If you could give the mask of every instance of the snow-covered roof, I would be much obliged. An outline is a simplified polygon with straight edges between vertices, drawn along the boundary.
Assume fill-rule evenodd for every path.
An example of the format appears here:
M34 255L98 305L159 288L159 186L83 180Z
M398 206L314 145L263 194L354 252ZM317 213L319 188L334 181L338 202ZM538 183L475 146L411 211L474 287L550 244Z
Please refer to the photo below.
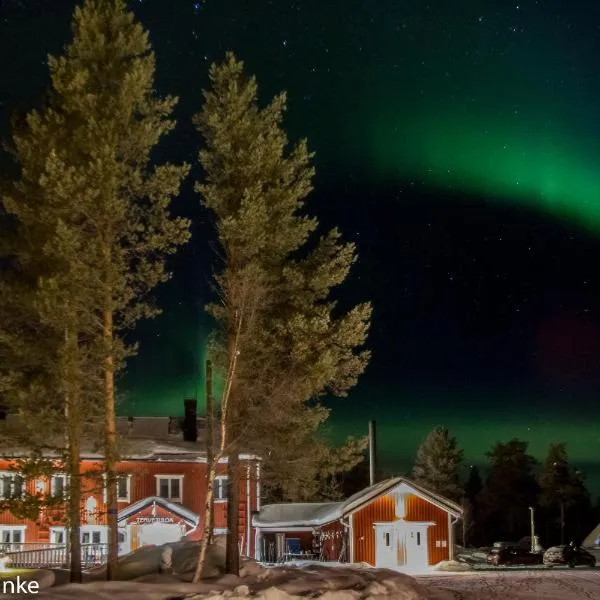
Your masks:
M406 486L417 495L434 504L454 516L458 517L462 515L462 508L454 502L437 494L433 493L403 477L396 477L375 484L353 495L344 501L325 503L286 503L265 505L253 519L253 524L258 527L268 528L301 527L321 526L344 517L378 497L391 491L402 484Z
M181 505L173 503L161 497L155 496L151 496L134 503L125 508L118 513L118 522L129 518L152 504L157 505L170 512L179 516L196 526L199 521L199 516L195 513Z
M140 460L154 462L207 462L204 443L199 442L189 442L172 435L169 440L144 436L129 435L117 439L118 453L122 460ZM19 420L15 415L4 422L0 421L0 458L11 459L17 459L29 457L32 449L22 446L17 440L24 439L19 426ZM104 456L100 441L89 436L82 440L81 447L81 460L102 460ZM64 442L62 438L54 440L47 439L48 447L42 453L45 458L53 458L59 456L61 446ZM261 460L256 456L250 454L239 454L240 460ZM227 464L227 457L222 457L219 462Z

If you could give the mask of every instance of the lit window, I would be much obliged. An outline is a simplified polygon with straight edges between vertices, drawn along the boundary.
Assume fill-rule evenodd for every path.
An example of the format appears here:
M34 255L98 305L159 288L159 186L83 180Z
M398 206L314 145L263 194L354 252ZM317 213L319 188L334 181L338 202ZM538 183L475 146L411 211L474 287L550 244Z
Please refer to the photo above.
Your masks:
M215 500L227 500L228 496L228 476L218 476L215 480L215 490L214 494Z

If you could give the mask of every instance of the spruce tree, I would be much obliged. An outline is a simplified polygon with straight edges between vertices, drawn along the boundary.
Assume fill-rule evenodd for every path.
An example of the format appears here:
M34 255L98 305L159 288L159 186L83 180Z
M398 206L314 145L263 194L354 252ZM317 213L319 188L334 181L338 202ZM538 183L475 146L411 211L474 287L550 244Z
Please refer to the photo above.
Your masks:
M415 464L412 471L412 477L415 482L432 491L455 501L459 501L462 496L462 491L459 481L459 472L464 453L458 446L456 438L451 436L448 429L444 427L435 427L427 436L418 449Z
M570 466L565 443L556 443L549 446L547 455L539 475L540 497L541 504L554 516L558 513L558 521L560 532L560 543L565 544L565 521L567 509L577 503L584 495L581 478Z
M489 462L489 472L483 490L479 496L486 523L486 534L500 538L517 539L529 533L529 507L536 507L539 489L534 472L537 461L527 453L528 443L517 439L513 439L506 443L498 442L486 455Z
M464 486L464 494L472 504L476 504L477 498L483 487L483 482L478 467L472 464L469 468L469 474Z
M290 148L282 124L286 103L286 94L279 94L265 108L258 106L256 78L245 75L243 64L229 53L223 64L210 67L211 89L204 94L204 109L194 120L206 143L199 156L206 177L197 187L207 208L214 214L223 258L215 280L220 302L208 308L220 327L226 384L221 406L222 429L225 436L222 451L227 451L231 493L228 503L228 571L236 574L239 568L238 529L238 452L249 449L264 457L266 470L270 459L294 447L297 458L302 450L306 461L310 454L310 440L315 440L328 413L317 399L327 392L344 396L365 368L370 355L364 348L372 310L369 304L359 304L345 313L333 301L331 292L344 282L356 257L355 245L342 242L339 230L319 233L317 220L305 214L305 200L312 188L312 156L304 139Z
M170 216L170 203L189 167L168 165L153 166L150 153L175 123L169 118L177 99L157 97L154 91L155 60L146 33L122 0L87 0L73 15L73 40L60 58L50 57L51 86L49 105L44 111L30 115L17 157L35 162L33 170L22 167L22 178L31 180L32 190L24 190L27 214L17 214L13 206L7 209L19 220L35 218L36 202L46 202L56 213L53 223L40 222L40 229L54 228L53 246L48 249L67 264L64 273L72 272L72 280L56 277L46 280L38 278L38 293L46 294L49 308L53 301L67 312L74 311L85 321L65 328L60 348L71 348L64 366L78 373L75 354L93 366L93 390L69 390L67 404L74 402L75 397L94 402L101 395L104 419L104 449L108 504L109 551L107 577L114 575L118 551L117 512L115 464L117 460L115 393L115 375L136 348L127 348L122 337L139 319L159 313L148 297L149 291L169 277L164 260L189 238L188 221ZM71 406L67 414L67 422L82 411ZM81 300L87 294L84 312Z
M472 544L480 542L482 534L480 518L479 496L483 488L483 483L477 466L472 464L469 468L469 474L464 485L463 508L463 546L468 542Z

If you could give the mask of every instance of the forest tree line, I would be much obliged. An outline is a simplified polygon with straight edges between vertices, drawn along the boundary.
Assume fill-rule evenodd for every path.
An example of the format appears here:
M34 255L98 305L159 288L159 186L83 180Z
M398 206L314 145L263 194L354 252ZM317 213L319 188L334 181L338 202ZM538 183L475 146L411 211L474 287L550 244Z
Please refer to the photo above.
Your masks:
M566 443L550 443L545 460L538 462L528 451L528 442L515 438L505 442L497 442L485 454L487 465L480 470L477 465L465 465L464 452L446 427L433 428L418 448L413 468L405 474L412 481L461 505L464 515L456 530L456 541L463 546L486 547L497 541L517 542L531 534L530 507L534 509L535 533L543 547L572 542L580 544L600 521L600 502L594 503L586 486L585 474L570 462ZM338 480L345 494L354 493L368 484L368 463L366 459Z

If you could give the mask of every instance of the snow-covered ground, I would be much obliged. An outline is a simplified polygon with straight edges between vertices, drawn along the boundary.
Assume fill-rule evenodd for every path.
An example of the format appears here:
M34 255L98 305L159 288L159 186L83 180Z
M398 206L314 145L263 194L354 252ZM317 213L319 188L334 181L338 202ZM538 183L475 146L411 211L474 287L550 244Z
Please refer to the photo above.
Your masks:
M477 571L468 573L454 574L447 573L426 575L416 577L417 581L424 586L432 598L443 600L600 600L600 569L591 569L519 570L507 570L497 572L485 572Z
M317 568L276 569L277 575L272 575L261 581L223 577L198 586L165 576L148 577L130 582L96 582L81 586L62 586L44 591L39 596L48 600L161 600L183 599L190 600L258 600L305 600L310 597L324 600L453 600L600 600L600 570L587 570L517 571L428 574L414 578L385 570L341 568L337 569Z
M406 574L384 569L375 569L365 565L351 565L302 561L275 566L267 566L245 559L239 577L223 575L224 549L220 543L210 548L206 573L208 578L198 585L190 583L198 544L173 544L173 565L176 575L158 574L162 547L149 547L122 558L120 562L120 573L125 581L108 582L95 580L83 585L63 585L45 590L39 595L47 600L181 600L301 600L312 599L331 600L600 600L600 569L536 568L516 567L484 570L485 553L480 551L462 551L456 554L457 561L445 565L442 571L433 568L426 574ZM98 578L104 576L100 571L89 575Z

